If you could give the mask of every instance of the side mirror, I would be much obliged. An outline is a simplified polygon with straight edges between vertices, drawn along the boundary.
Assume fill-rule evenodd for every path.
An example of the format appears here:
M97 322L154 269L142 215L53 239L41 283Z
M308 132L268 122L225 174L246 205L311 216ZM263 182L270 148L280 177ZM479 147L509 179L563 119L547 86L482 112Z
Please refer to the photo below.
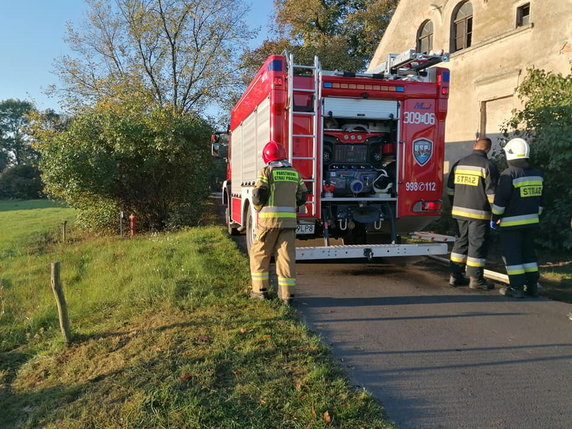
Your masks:
M220 158L219 149L220 151L220 144L218 143L211 143L211 155L216 158Z
M226 158L228 149L228 133L224 132L215 132L211 137L211 155L216 158Z

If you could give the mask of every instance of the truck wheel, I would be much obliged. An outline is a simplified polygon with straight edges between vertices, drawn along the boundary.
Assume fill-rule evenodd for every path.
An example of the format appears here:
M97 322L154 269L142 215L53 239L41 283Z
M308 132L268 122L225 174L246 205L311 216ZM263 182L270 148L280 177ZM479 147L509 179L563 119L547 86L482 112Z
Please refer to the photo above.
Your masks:
M228 234L233 236L235 235L239 235L239 232L237 228L231 226L232 222L230 214L230 208L228 204L225 208L225 218L227 229Z
M251 212L250 208L247 209L246 220L246 239L247 251L250 255L250 250L253 242L254 240L254 221Z

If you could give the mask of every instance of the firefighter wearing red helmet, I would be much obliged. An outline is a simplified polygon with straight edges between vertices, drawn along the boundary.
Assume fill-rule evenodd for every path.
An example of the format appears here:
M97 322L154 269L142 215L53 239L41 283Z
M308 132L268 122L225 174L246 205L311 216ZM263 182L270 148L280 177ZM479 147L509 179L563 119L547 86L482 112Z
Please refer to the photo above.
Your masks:
M252 245L250 249L250 262L252 282L252 290L251 297L264 300L265 294L269 287L269 269L271 256L275 253L276 271L278 279L278 297L284 302L289 304L294 295L296 283L295 256L295 245L297 221L296 208L306 203L307 189L299 172L287 161L284 149L274 141L270 141L263 147L262 158L266 165L259 173L252 195L254 207L258 212L258 223Z

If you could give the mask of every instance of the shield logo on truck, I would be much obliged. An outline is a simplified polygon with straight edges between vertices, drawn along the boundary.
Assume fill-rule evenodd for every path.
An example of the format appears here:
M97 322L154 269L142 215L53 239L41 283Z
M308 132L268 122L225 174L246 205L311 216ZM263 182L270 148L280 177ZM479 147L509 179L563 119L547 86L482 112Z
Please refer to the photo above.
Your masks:
M433 142L424 138L413 140L413 153L415 161L421 166L424 166L430 159L432 155L433 151Z

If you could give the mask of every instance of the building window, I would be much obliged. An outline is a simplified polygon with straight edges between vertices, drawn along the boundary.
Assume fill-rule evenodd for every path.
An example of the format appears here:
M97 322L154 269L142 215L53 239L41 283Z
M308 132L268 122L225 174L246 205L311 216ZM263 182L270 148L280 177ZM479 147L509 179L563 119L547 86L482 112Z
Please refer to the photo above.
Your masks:
M517 8L517 27L526 26L530 25L530 3L527 3Z
M417 52L428 53L432 51L433 47L433 25L431 21L427 19L420 27L418 31L417 38Z
M459 5L458 5L453 15L452 24L452 36L451 41L452 47L451 51L454 52L470 47L472 42L473 12L471 2L467 1Z

